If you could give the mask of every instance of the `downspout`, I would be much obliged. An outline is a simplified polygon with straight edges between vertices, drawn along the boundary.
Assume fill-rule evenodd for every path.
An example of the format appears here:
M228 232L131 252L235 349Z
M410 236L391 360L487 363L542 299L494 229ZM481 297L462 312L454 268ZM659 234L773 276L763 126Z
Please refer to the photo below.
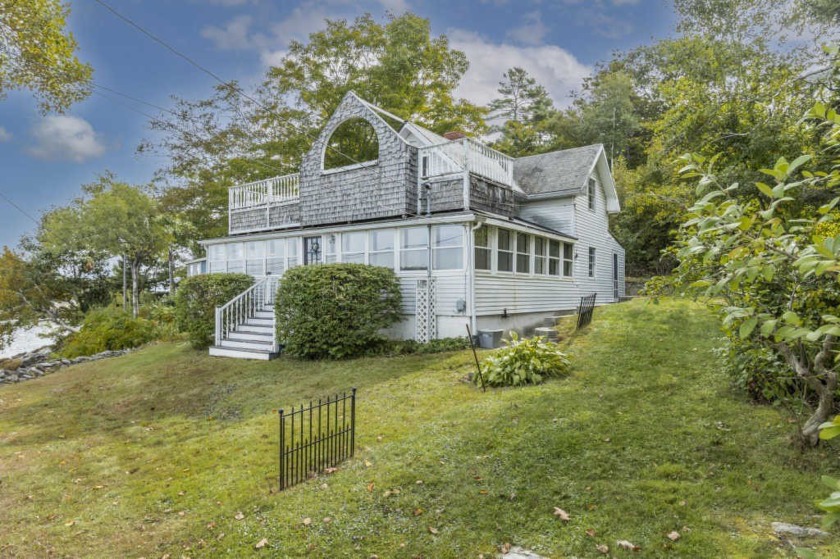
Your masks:
M478 221L473 227L468 229L467 242L468 260L467 273L468 274L467 281L468 288L467 297L467 304L469 312L470 326L473 335L478 335L477 328L477 314L475 306L475 265L474 236L476 231L484 225L484 221Z

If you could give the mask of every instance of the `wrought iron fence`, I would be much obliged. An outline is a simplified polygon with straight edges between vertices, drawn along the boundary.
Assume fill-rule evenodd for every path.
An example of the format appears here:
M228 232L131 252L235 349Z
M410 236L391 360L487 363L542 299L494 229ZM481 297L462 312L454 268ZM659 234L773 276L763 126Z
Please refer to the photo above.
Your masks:
M581 298L578 312L578 316L576 329L580 329L591 323L596 299L597 293L592 294Z
M293 486L336 465L354 455L355 443L355 419L356 389L353 387L350 394L344 393L333 398L327 397L326 401L310 402L308 407L292 408L291 414L279 409L279 430L280 442L279 465L279 486L280 490Z

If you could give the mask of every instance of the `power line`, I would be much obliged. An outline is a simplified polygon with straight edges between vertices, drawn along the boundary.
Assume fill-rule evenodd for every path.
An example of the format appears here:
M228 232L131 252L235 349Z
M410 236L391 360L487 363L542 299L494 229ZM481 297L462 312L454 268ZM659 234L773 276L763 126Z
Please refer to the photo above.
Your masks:
M1 190L0 192L0 196L8 203L23 215L32 221L37 225L39 225L39 221L35 219L32 215L25 211L12 200L5 195Z
M194 67L211 77L219 83L231 87L239 94L246 99L259 106L287 124L292 124L285 118L278 114L258 100L251 96L240 87L234 83L223 80L218 74L207 68L140 25L130 18L119 12L109 4L103 0L93 0L98 4L110 12L115 16L130 26L133 27L153 41L159 44ZM345 158L355 164L359 164L359 161L335 148L327 144L326 148ZM304 134L314 141L316 138L312 136L309 132L303 131Z

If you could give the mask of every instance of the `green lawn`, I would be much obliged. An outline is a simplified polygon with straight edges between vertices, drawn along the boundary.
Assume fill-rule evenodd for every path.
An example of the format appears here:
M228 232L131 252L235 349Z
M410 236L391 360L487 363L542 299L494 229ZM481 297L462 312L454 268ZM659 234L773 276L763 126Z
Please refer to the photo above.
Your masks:
M607 544L613 557L790 557L790 548L773 537L770 522L783 521L812 526L820 524L813 502L827 492L817 484L820 474L840 475L840 444L801 454L788 443L794 427L777 409L751 406L730 390L711 350L718 336L714 318L691 303L668 301L658 305L641 300L597 310L589 331L568 341L574 369L570 377L537 387L481 391L463 381L472 360L470 352L337 362L304 362L282 359L268 363L215 359L180 344L158 344L121 358L76 366L35 381L0 388L0 557L226 557L263 556L452 558L490 556L508 542L554 557L603 557L595 545ZM335 473L277 494L277 409L354 387L359 388L357 455ZM627 540L641 547L640 553L617 549L616 540ZM840 542L836 534L820 548L826 558ZM568 523L553 515L556 506L570 513ZM674 530L681 535L675 543L665 537Z

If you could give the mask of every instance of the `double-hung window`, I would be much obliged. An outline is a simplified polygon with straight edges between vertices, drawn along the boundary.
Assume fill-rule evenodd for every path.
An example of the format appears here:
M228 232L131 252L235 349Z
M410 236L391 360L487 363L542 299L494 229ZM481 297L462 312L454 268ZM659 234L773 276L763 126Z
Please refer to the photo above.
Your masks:
M556 276L560 276L560 260L561 242L554 240L550 240L549 244L548 271L549 275Z
M497 229L497 269L501 272L513 272L513 241L511 231L504 229Z
M535 236L534 239L534 273L536 274L543 275L547 273L546 258L547 239Z
M285 247L286 241L283 239L273 239L266 242L266 250L267 254L266 263L266 272L275 275L282 275L285 270Z
M265 245L263 241L251 241L246 243L246 254L247 258L246 265L246 272L250 275L263 275L264 271Z
M404 228L400 230L400 268L403 270L428 270L429 242L428 228L424 226L421 227L416 227Z
M365 263L365 252L366 232L348 232L342 234L342 262L349 263Z
M463 250L464 228L460 225L442 225L433 227L433 267L437 270L455 270L463 268Z
M223 273L227 271L226 252L226 248L224 244L218 244L208 246L208 269L210 273Z
M524 233L517 233L517 237L516 246L517 250L516 265L516 273L530 273L530 236Z
M393 269L394 264L395 233L394 229L382 229L369 232L369 260L371 265L385 267Z
M594 178L589 178L588 183L587 189L588 205L589 210L594 211L596 206L596 182Z
M299 238L292 238L287 240L286 249L286 253L288 257L288 268L291 268L297 266L299 262L298 255L298 250Z
M588 277L595 277L596 261L596 251L595 247L589 247Z
M480 270L491 270L491 257L490 234L490 229L487 227L482 227L474 232L474 236L475 252L474 256L475 262L475 269Z
M574 256L574 245L567 243L563 243L563 275L569 277L573 276Z
M227 245L227 259L228 261L227 272L232 273L245 273L245 254L244 243L240 242L235 243L231 243Z

